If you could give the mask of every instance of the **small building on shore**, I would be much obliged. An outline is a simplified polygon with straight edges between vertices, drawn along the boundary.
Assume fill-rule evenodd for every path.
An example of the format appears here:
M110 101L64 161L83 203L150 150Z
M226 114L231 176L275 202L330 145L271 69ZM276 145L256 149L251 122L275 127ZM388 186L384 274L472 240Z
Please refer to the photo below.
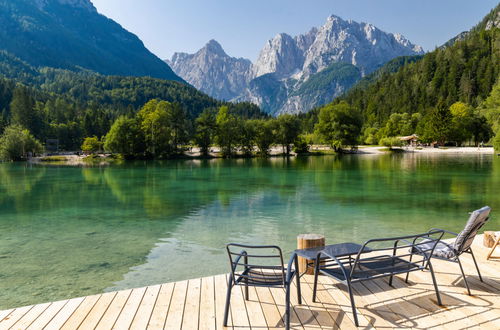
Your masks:
M415 134L411 134L413 135L400 137L400 140L404 142L405 143L409 146L416 147L418 142L419 137Z

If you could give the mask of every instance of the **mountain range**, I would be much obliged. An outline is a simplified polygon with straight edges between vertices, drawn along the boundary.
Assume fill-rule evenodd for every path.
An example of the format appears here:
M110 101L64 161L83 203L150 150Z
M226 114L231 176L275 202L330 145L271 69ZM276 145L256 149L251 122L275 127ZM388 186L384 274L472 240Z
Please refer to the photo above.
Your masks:
M127 31L114 21L98 13L90 0L0 0L0 50L6 52L35 67L50 67L76 71L84 69L107 75L136 76L146 76L183 82L166 63L147 50L141 40L135 35Z
M259 105L265 111L272 114L305 112L314 107L327 103L350 88L364 76L371 73L393 58L406 55L417 55L425 53L421 47L413 44L400 34L387 33L368 23L360 23L331 15L323 26L312 28L309 32L293 37L285 33L280 33L266 43L254 64L249 59L230 57L216 40L211 40L195 54L175 53L170 60L165 60L178 75L200 90L216 98L234 101L249 101Z

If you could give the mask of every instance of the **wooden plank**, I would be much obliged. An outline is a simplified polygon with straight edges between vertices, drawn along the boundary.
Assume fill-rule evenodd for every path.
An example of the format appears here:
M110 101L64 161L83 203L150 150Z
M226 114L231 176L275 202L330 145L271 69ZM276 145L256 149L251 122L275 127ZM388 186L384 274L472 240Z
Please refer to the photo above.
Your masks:
M31 324L27 329L41 329L45 327L66 304L67 304L68 300L61 300L63 301L58 301L54 302L32 323Z
M185 303L188 284L188 281L182 281L180 282L176 282L175 285L170 306L165 325L165 329L179 329L181 328Z
M15 310L13 309L10 309L6 310L0 311L0 322L6 317L13 311Z
M316 300L323 305L323 306L329 313L334 320L336 325L341 329L357 329L353 321L347 317L347 313L343 311L342 307L327 291L327 290L319 280L318 285ZM310 290L312 295L313 290L313 286L314 282L311 282L306 279L306 281L301 281L306 288L306 292ZM368 328L369 326L368 320L363 328ZM351 308L348 305L347 308Z
M195 329L199 328L199 314L200 308L201 286L201 279L193 279L188 281L188 287L185 302L183 316L182 325L181 327L185 329Z
M243 296L242 289L240 286L234 286L232 290L230 305L231 314L234 328L243 329L250 329L250 324Z
M154 307L161 287L161 285L155 285L147 288L143 298L130 327L130 329L143 329L147 328Z
M228 275L227 274L223 275L218 275L214 277L215 295L215 301L216 323L216 329L232 329L232 323L231 312L229 309L228 320L228 327L223 327L223 321L224 311L226 299L227 285Z
M245 303L247 311L250 324L251 328L268 328L268 325L266 321L265 315L263 311L260 303L258 297L255 287L249 287L249 300L245 300Z
M347 292L347 288L338 289L335 285L335 281L331 279L326 276L319 276L318 281L318 294L321 290L321 292L328 293L333 300L337 302L338 305L349 319L354 323L354 317L352 312L351 303ZM374 322L374 316L365 316L360 310L358 304L356 306L357 315L360 327L366 328L372 326ZM355 302L357 301L357 297L355 296Z
M158 296L156 303L152 312L150 320L148 325L148 329L163 329L169 311L169 307L174 287L174 283L168 283L162 285L160 290Z
M125 305L119 315L114 325L113 324L113 329L128 329L130 326L134 318L142 300L147 288L145 287L141 288L133 289Z
M36 305L13 325L10 329L25 329L31 325L50 305L52 303L44 303L46 304L42 304Z
M282 328L284 326L281 314L273 298L269 288L265 287L256 287L256 292L264 314L267 324L270 329L278 328Z
M317 321L321 327L332 328L339 327L335 322L335 320L320 302L313 302L312 295L313 297L313 292L306 281L301 281L302 304L308 306L311 311L314 315ZM291 290L295 291L297 289L296 284L296 280L294 280Z
M115 292L111 292L102 294L100 298L87 315L81 324L79 328L86 329L94 329L98 324L101 319L105 313L115 297L117 293Z
M285 314L286 310L285 305L286 300L285 297L285 293L284 289L278 288L269 288L271 293L284 323ZM300 329L304 328L308 329L309 327L308 325L304 326L301 322L301 320L298 314L296 309L291 306L291 311L290 324L292 328L296 329Z
M216 330L216 319L215 302L215 298L214 277L206 277L201 279L201 293L200 302L199 325L200 329L212 330Z
M306 305L307 304L298 305L298 299L296 289L293 285L290 288L290 299L292 306L299 318L301 323L305 329L310 329L321 328L321 324L319 322L316 318L317 315L314 313L310 306ZM282 291L285 293L285 290ZM307 275L310 276L312 275Z
M84 296L79 298L70 299L64 306L45 327L44 330L53 330L60 329L63 325L70 317L73 313L84 300Z
M132 291L133 290L123 290L125 291L120 291L116 293L116 295L111 303L100 319L95 329L108 329L112 328L120 314L128 299Z
M3 319L0 323L0 330L7 329L8 329L12 326L27 313L35 306L26 306L24 307L16 308Z
M62 329L72 330L78 328L92 308L99 299L100 295L94 295L92 296L87 296L70 317L64 324L62 327Z
M465 326L469 327L473 327L477 325L486 323L493 324L498 321L498 309L491 308L497 299L493 298L490 302L486 303L482 300L478 300L476 296L469 296L466 292L463 287L457 286L452 284L448 285L439 285L439 283L451 283L453 276L443 273L436 273L438 284L445 307L449 313L443 313L442 317L448 319L445 325L461 328ZM433 289L432 284L426 283L425 277L431 278L429 272L417 272L411 275L417 278L418 283L423 289L433 293ZM459 309L459 314L456 313Z

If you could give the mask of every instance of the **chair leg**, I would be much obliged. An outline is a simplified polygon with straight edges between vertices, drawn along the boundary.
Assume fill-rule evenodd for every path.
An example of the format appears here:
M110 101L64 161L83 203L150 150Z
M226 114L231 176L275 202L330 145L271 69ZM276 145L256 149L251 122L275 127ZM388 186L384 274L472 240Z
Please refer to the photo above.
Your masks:
M245 300L247 300L248 302L249 298L249 293L248 280L245 280Z
M355 323L356 326L359 327L359 324L356 310L354 298L352 291L351 285L350 281L347 281L348 292L349 294L351 305L353 315Z
M405 283L408 283L410 271L409 273L408 271L405 279ZM411 263L412 261L413 254L410 254L409 262Z
M464 281L468 292L468 295L471 295L471 293L466 277L465 273L459 258L457 256L457 259L462 275Z
M298 260L298 258L295 258L294 265L295 269L295 273L297 290L298 304L301 305L302 303L301 291L300 278Z
M483 282L483 280L477 263L475 257L471 248L469 248L469 250L471 254L473 260L479 277L480 281Z
M490 258L494 258L496 259L499 257L492 257L492 256L496 249L496 247L500 245L500 235L499 235L491 249L488 254L486 258L488 261Z
M286 302L285 323L285 330L289 330L290 328L290 320L291 316L290 305L290 283L288 283L288 284L286 287Z
M318 282L319 268L319 264L315 263L314 272L314 276L313 293L313 302L316 302L317 284Z
M432 279L436 294L438 305L441 306L442 304L442 303L439 291L437 284L437 283L432 265L430 261L429 261L428 265L430 270Z
M233 284L233 279L231 275L228 282L227 294L226 299L224 316L223 323L224 326L227 326L228 317L229 313L230 300L231 296L231 292Z

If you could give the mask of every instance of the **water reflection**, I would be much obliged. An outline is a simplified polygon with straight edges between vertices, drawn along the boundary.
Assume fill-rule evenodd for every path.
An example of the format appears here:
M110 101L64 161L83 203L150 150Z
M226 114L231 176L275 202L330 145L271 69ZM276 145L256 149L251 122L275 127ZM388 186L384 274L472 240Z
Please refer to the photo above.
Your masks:
M17 164L0 164L0 288L2 294L0 308L4 308L101 292L106 289L125 288L226 272L227 262L223 253L224 244L230 241L262 244L272 242L290 251L294 248L296 235L305 232L325 233L329 242L361 241L374 236L422 231L437 226L459 231L467 216L466 212L486 204L499 209L500 159L492 156L409 155L360 156L223 160L207 160L127 163L106 167L48 167ZM494 216L490 229L499 222Z

